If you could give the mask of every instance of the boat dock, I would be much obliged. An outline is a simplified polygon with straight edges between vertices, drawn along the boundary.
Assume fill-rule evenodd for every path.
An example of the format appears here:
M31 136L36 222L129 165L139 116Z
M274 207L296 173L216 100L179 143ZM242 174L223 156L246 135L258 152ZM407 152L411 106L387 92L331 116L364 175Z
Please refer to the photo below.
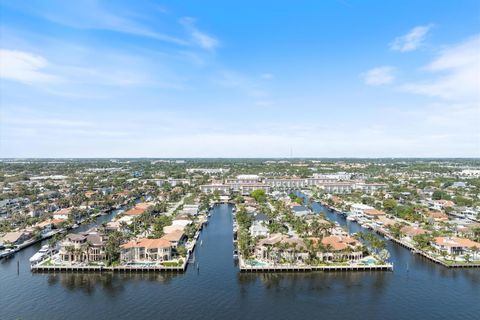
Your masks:
M316 271L331 272L340 272L363 271L393 271L393 264L369 265L333 265L311 266L278 265L267 265L251 266L246 264L243 258L239 255L239 266L240 272L312 272Z
M155 272L172 272L181 273L185 272L187 264L187 260L182 266L176 267L154 266L117 266L113 267L99 266L48 266L36 265L31 267L32 272L74 272L111 272L118 273Z
M316 271L331 272L340 272L363 271L393 271L393 264L386 264L382 265L368 265L360 266L362 265L342 266L250 266L240 265L240 272L305 272L312 272Z

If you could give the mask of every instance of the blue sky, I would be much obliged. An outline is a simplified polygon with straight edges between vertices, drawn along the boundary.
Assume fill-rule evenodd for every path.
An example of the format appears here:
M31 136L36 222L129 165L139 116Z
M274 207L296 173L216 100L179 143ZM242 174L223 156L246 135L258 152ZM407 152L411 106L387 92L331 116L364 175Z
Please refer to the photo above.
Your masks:
M0 1L0 153L2 157L288 157L291 149L296 157L480 157L480 5L478 1L388 1L355 1L349 0L297 1L13 1Z

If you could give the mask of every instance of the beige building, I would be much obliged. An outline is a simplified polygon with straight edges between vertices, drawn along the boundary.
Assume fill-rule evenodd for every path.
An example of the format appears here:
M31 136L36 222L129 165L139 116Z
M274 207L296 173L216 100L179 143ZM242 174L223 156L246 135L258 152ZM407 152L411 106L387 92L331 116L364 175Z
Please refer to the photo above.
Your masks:
M132 240L121 246L121 253L120 260L126 262L160 262L164 261L171 260L172 256L172 249L171 244L168 240L162 239L136 239Z

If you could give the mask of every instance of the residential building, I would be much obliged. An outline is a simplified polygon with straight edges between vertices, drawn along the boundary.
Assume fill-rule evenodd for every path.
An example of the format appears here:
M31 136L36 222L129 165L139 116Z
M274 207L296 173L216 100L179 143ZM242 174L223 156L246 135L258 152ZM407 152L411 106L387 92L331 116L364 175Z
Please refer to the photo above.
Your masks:
M121 252L120 257L121 261L126 262L134 262L138 263L151 262L159 262L171 260L172 256L172 249L171 244L168 240L162 239L135 239L121 245Z

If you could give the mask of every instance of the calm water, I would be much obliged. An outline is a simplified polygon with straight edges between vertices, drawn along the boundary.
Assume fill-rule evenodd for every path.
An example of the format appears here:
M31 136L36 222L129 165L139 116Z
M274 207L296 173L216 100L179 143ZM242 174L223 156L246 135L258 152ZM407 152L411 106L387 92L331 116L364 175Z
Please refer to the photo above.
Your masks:
M17 253L13 259L0 261L0 319L218 319L355 319L480 319L480 269L449 270L429 262L392 243L388 243L392 261L395 265L395 272L280 274L240 274L232 261L232 246L231 209L224 204L213 209L211 221L202 234L203 245L197 247L196 254L199 270L190 267L185 274L174 275L158 274L115 275L109 274L30 274L28 259L39 249L40 244ZM326 212L327 216L346 226L346 220L317 204L313 204L314 210ZM358 225L348 223L348 227L354 232L358 230ZM17 261L20 261L20 269L17 275Z

